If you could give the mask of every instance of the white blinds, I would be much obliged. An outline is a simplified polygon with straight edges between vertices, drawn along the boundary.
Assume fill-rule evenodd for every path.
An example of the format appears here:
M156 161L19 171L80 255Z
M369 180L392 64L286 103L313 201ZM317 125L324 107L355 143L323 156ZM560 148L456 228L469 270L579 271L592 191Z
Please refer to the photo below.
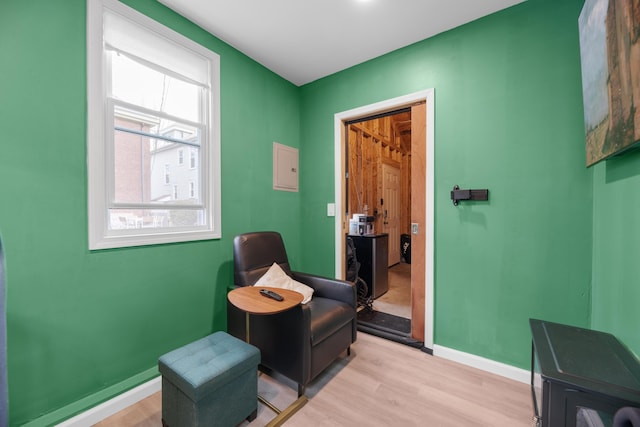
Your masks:
M105 8L103 18L103 28L104 40L107 47L129 55L135 59L144 61L162 68L176 76L208 88L210 87L209 74L209 60L194 50L188 50L183 46L179 46L155 30L130 21L125 17L115 12Z

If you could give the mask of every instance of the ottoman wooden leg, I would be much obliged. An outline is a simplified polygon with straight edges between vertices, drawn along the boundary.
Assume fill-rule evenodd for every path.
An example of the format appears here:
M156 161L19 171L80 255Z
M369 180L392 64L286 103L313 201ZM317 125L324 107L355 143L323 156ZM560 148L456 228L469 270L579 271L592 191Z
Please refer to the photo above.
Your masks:
M257 417L257 409L250 414L250 415L246 417L246 420L250 422L254 421Z

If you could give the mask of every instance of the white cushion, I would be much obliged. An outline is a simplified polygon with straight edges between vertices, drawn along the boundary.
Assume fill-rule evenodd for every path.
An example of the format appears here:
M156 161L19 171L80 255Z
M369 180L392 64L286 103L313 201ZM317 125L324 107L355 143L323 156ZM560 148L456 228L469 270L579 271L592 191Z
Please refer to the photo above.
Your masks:
M303 295L302 304L306 304L311 300L314 290L314 289L300 282L296 281L286 274L278 264L274 262L267 272L253 285L255 286L272 287L276 288L293 290Z

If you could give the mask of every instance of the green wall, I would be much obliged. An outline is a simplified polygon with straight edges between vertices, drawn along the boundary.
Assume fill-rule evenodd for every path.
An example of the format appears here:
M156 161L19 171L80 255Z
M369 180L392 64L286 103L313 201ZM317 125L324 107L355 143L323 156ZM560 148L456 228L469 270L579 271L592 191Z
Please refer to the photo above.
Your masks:
M640 214L640 196L638 190L640 186L640 149L622 156L611 159L594 166L594 224L593 233L595 242L593 254L593 299L592 328L613 333L636 353L640 356L640 312L639 308L640 298L640 264L637 259L640 252L640 224L637 219Z
M435 88L435 343L527 369L530 348L527 318L534 317L611 331L639 353L637 264L640 199L634 196L640 179L640 154L634 153L585 169L577 19L584 0L532 0L307 85L298 89L153 0L125 0L129 5L221 54L221 90L223 234L222 240L91 252L87 250L85 0L6 0L0 3L0 230L6 252L8 296L10 411L12 425L45 425L55 423L157 375L156 358L168 350L225 327L225 291L232 278L231 241L235 233L271 228L282 232L295 268L332 276L334 271L334 222L326 213L326 203L334 201L333 114L428 88ZM301 193L271 191L271 149L273 141L300 148ZM452 205L448 193L455 186L490 189L490 201Z
M273 141L299 147L299 89L152 0L126 0L128 4L221 55L221 107L223 234L222 240L89 252L87 240L85 0L3 0L0 4L0 227L6 254L8 298L8 351L11 425L20 425L34 420L33 425L49 425L156 376L157 357L163 353L226 326L225 290L233 281L231 244L234 234L267 228L282 231L293 265L301 263L297 255L300 242L298 222L289 220L300 216L300 194L271 190L271 153Z
M585 166L582 95L577 21L582 5L582 0L532 0L302 87L302 166L305 176L302 187L303 223L303 247L319 246L321 250L304 256L305 266L332 274L334 266L332 243L326 236L333 236L333 218L327 218L321 203L333 200L333 114L432 87L435 91L435 343L523 368L529 367L530 341L528 318L532 317L585 326L590 325L592 238L592 173ZM455 184L463 188L489 188L489 201L451 205L450 192Z

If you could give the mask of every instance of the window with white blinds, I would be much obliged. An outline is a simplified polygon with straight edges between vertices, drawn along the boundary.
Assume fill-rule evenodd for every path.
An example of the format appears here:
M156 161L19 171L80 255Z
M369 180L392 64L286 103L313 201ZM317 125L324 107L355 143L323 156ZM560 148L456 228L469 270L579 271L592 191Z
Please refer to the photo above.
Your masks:
M220 238L219 56L211 51L124 5L114 0L88 0L87 31L88 110L89 248L95 249ZM189 153L188 162L184 161L185 153Z

